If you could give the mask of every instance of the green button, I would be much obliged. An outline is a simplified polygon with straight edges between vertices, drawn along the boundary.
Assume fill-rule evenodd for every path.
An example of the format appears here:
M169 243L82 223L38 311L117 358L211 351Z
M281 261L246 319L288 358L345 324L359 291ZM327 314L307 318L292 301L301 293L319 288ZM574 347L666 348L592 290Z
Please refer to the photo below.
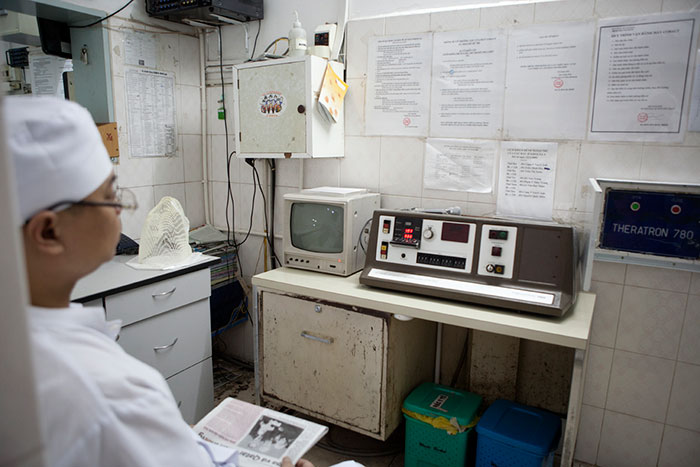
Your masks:
M631 210L636 212L637 211L639 210L641 206L640 203L635 201L636 202L632 202L630 206Z

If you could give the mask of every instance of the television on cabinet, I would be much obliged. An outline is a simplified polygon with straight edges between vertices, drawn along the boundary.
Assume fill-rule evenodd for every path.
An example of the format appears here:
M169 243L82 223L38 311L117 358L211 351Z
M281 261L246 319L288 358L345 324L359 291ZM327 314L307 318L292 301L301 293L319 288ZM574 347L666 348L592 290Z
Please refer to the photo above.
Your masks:
M365 259L365 252L360 243L362 228L371 220L374 210L380 208L380 194L370 193L366 189L350 188L320 187L284 195L284 218L285 224L284 247L284 265L286 266L346 276L353 274L363 268Z

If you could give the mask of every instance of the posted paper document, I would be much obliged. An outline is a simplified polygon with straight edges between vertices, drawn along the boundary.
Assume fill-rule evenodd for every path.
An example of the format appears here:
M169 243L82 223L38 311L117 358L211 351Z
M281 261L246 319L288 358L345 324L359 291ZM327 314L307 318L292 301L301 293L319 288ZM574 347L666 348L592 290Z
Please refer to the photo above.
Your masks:
M176 124L174 94L175 82L173 73L150 70L127 68L125 75L127 102L128 131L130 152L132 157L164 156L174 156L176 149Z
M501 143L499 183L497 198L497 214L504 216L523 217L547 220L551 220L552 216L557 154L557 143L537 142L524 142L506 141Z
M428 132L432 35L428 33L407 35L374 37L369 40L367 89L366 93L366 135L427 136Z
M498 139L501 135L501 130L506 60L505 53L506 40L503 31L495 30L485 31L463 31L435 33L433 40L430 135L434 137L470 137Z
M595 140L680 142L683 138L682 122L684 105L687 105L690 64L695 55L694 46L698 15L686 14L649 16L619 20L600 20L599 25L599 36L589 138Z
M504 124L506 138L582 139L586 136L587 111L594 37L594 24L590 22L580 23L564 23L513 29L509 35Z
M424 186L428 189L482 193L490 193L492 189L494 172L494 164L498 146L496 141L486 141L459 139L440 139L430 138L426 141Z
M692 89L690 111L688 125L688 131L700 132L700 52L699 50L696 56L693 90Z

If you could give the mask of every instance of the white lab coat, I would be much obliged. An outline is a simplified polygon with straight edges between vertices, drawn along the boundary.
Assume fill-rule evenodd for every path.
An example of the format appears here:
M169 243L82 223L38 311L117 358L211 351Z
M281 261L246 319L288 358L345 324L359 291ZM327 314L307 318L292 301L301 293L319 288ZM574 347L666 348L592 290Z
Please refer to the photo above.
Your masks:
M29 318L39 399L40 420L48 465L77 467L116 466L190 466L235 465L236 455L232 450L212 448L198 438L182 418L167 383L156 370L126 354L115 341L120 322L106 322L103 308L72 306L64 309L29 307Z

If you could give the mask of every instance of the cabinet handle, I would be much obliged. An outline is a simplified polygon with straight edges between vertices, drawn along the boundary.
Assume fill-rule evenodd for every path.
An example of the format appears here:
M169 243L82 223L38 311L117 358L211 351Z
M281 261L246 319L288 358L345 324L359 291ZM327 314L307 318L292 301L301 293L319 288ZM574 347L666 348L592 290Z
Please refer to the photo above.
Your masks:
M174 287L170 290L165 292L155 293L157 294L152 294L152 297L155 298L168 296L175 292L176 288L177 287Z
M181 408L182 403L181 399L179 402L178 400L177 407L180 408Z
M159 346L153 347L153 350L157 352L158 351L160 351L168 349L174 346L178 340L177 336L174 341L171 344L163 346Z
M305 331L302 331L301 334L302 337L321 342L327 344L332 344L333 342L333 338L329 338L327 339L315 336L310 334Z

